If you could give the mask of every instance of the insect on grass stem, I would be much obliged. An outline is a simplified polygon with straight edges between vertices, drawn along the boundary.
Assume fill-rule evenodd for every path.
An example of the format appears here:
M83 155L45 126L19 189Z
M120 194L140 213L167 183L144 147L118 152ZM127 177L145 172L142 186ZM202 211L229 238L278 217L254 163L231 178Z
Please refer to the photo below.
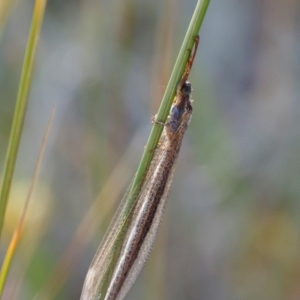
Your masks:
M166 203L183 137L188 127L192 115L191 84L187 81L198 49L199 36L197 36L183 75L178 85L176 96L165 124L163 132L144 180L133 203L128 208L128 199L130 193L125 195L92 262L86 277L81 297L82 300L102 299L107 300L122 300L131 288L147 259L153 245ZM154 120L155 123L161 124L161 122Z

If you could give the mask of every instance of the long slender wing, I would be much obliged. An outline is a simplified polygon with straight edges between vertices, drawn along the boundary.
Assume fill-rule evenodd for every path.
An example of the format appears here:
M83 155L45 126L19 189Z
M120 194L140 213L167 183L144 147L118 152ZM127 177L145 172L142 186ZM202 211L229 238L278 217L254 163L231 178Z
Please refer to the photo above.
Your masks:
M121 289L116 299L119 300L123 299L127 294L136 280L138 276L145 264L148 258L153 246L163 214L165 210L167 199L172 181L173 174L175 169L176 161L175 161L170 172L170 175L167 182L165 187L164 192L158 205L157 210L152 223L142 245L138 255L133 264ZM145 193L148 192L146 188L141 195L141 198L145 197Z
M131 189L132 183L129 186L103 238L100 244L88 271L84 284L80 300L86 300L97 299L99 291L105 290L109 283L108 281L110 276L109 270L114 269L110 266L117 260L127 230L130 224L131 216L138 199L142 197L140 195L141 186L146 185L149 180L149 172L147 172L146 179L144 180L144 184L142 183L136 188L136 192L133 193L132 198L135 199L130 206L128 203L129 193ZM155 154L150 167L151 169L159 159L158 153Z
M101 282L104 282L104 278L108 276L107 270L109 270L111 265L116 258L116 253L115 249L117 246L117 242L120 237L120 232L126 230L126 223L130 219L130 215L135 204L135 202L132 203L132 207L128 207L128 198L132 183L131 183L122 199L120 204L105 234L100 244L92 262L90 266L85 280L81 297L81 300L89 300L97 298L97 293L102 287Z

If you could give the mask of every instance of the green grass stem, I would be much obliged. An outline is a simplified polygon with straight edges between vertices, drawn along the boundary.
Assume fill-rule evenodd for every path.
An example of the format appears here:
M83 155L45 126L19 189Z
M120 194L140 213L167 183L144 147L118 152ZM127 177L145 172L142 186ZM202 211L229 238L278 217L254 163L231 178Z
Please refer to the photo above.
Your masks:
M169 81L164 95L156 117L159 122L165 123L175 95L177 87L184 73L185 67L190 55L190 52L193 47L195 40L195 38L198 34L210 1L208 0L199 0L197 4L189 26L176 61ZM158 124L154 124L149 137L137 171L130 191L128 207L132 208L132 202L135 201L135 197L143 181L152 159L160 137L162 133L163 127Z
M24 120L25 118L32 75L35 56L41 29L46 4L46 0L36 0L35 3L31 25L24 61L22 71L18 92L16 105L12 125L6 157L4 167L2 183L0 193L0 237L2 230L6 208L10 191L14 171L18 152L23 129Z

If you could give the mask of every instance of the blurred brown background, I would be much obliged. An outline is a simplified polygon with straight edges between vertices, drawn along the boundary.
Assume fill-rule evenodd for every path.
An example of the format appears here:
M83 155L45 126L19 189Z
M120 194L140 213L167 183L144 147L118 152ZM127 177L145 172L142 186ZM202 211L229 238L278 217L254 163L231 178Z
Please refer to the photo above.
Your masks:
M236 299L293 300L300 299L300 158L299 45L300 2L295 0L238 0L216 1L211 0L201 31L200 46L190 79L193 86L194 115L182 147L163 223L148 263L127 299L200 299L215 300ZM151 127L151 116L156 113L173 65L197 1L171 0L134 1L52 0L48 2L38 50L27 115L1 247L3 256L28 188L51 106L56 105L56 113L37 190L32 201L23 240L16 255L4 299L79 299L85 274L112 215L136 169ZM0 165L2 171L34 1L16 1L2 19L0 50Z

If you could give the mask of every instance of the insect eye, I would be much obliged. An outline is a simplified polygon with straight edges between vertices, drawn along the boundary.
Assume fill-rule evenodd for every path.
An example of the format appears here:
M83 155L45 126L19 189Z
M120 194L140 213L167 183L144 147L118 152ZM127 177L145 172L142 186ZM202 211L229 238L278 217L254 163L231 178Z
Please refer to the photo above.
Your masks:
M186 95L189 95L191 93L192 89L190 82L189 83L188 81L184 83L181 89L182 93Z

